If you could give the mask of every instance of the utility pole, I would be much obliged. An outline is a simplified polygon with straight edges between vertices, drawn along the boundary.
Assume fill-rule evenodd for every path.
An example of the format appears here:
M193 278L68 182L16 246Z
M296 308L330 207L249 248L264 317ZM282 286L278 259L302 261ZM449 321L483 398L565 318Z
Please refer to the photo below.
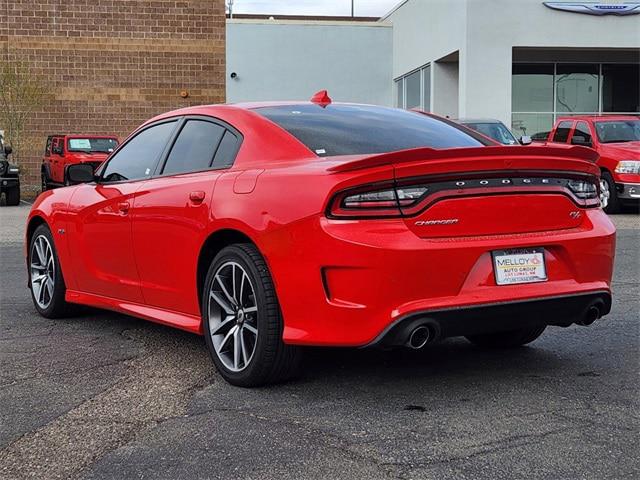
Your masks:
M355 0L351 0L351 16L353 19L354 15L354 4Z
M234 0L228 0L228 4L229 14L230 18L233 18L233 6Z

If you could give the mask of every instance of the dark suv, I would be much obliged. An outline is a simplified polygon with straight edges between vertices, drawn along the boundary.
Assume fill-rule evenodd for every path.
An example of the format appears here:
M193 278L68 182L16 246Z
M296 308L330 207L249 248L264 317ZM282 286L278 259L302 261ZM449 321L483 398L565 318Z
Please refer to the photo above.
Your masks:
M15 206L19 204L20 200L20 189L19 170L17 166L10 163L9 160L9 156L12 150L10 146L4 144L3 137L0 132L0 197L4 192L6 199L6 205Z

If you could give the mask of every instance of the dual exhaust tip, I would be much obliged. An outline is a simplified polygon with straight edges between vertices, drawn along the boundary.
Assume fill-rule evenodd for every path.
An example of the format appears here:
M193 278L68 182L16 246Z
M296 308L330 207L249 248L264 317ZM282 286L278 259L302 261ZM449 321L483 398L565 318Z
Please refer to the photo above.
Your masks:
M435 340L437 336L437 330L432 326L423 324L414 328L410 333L406 342L406 346L412 349L417 350L421 349L431 342ZM605 305L601 302L597 301L588 307L583 317L575 323L579 325L584 326L588 326L592 324L597 320L602 317Z

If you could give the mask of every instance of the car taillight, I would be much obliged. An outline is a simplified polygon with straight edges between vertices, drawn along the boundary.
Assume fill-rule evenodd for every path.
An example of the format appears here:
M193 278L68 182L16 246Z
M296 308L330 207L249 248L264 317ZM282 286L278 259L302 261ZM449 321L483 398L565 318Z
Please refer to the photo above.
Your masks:
M594 199L598 198L598 192L596 184L590 182L585 180L572 180L567 181L567 185L572 192L580 199Z
M394 208L400 206L407 206L413 204L418 199L427 191L427 187L413 187L409 188L394 188L351 195L344 197L341 205L346 208Z
M569 172L563 177L546 176L543 172L531 172L531 176L495 176L481 177L477 174L472 176L442 179L429 178L415 179L404 179L393 182L366 185L345 190L336 194L331 200L327 214L331 218L355 219L360 218L390 218L416 215L433 204L444 199L457 197L523 193L540 194L555 193L569 196L579 207L590 208L599 206L599 192L596 177L580 175Z
M401 208L415 205L429 189L424 186L396 187L392 184L388 184L381 189L382 185L365 187L345 191L336 195L331 203L330 216L343 218L348 217L364 217L387 218L402 216Z

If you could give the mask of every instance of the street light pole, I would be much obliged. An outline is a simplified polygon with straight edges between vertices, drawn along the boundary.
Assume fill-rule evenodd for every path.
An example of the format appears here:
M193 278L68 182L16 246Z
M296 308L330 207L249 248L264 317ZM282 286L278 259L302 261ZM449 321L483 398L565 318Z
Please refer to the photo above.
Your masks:
M233 6L234 0L228 0L229 15L232 20L233 17Z
M356 0L351 0L351 16L353 19L354 15L354 1Z

